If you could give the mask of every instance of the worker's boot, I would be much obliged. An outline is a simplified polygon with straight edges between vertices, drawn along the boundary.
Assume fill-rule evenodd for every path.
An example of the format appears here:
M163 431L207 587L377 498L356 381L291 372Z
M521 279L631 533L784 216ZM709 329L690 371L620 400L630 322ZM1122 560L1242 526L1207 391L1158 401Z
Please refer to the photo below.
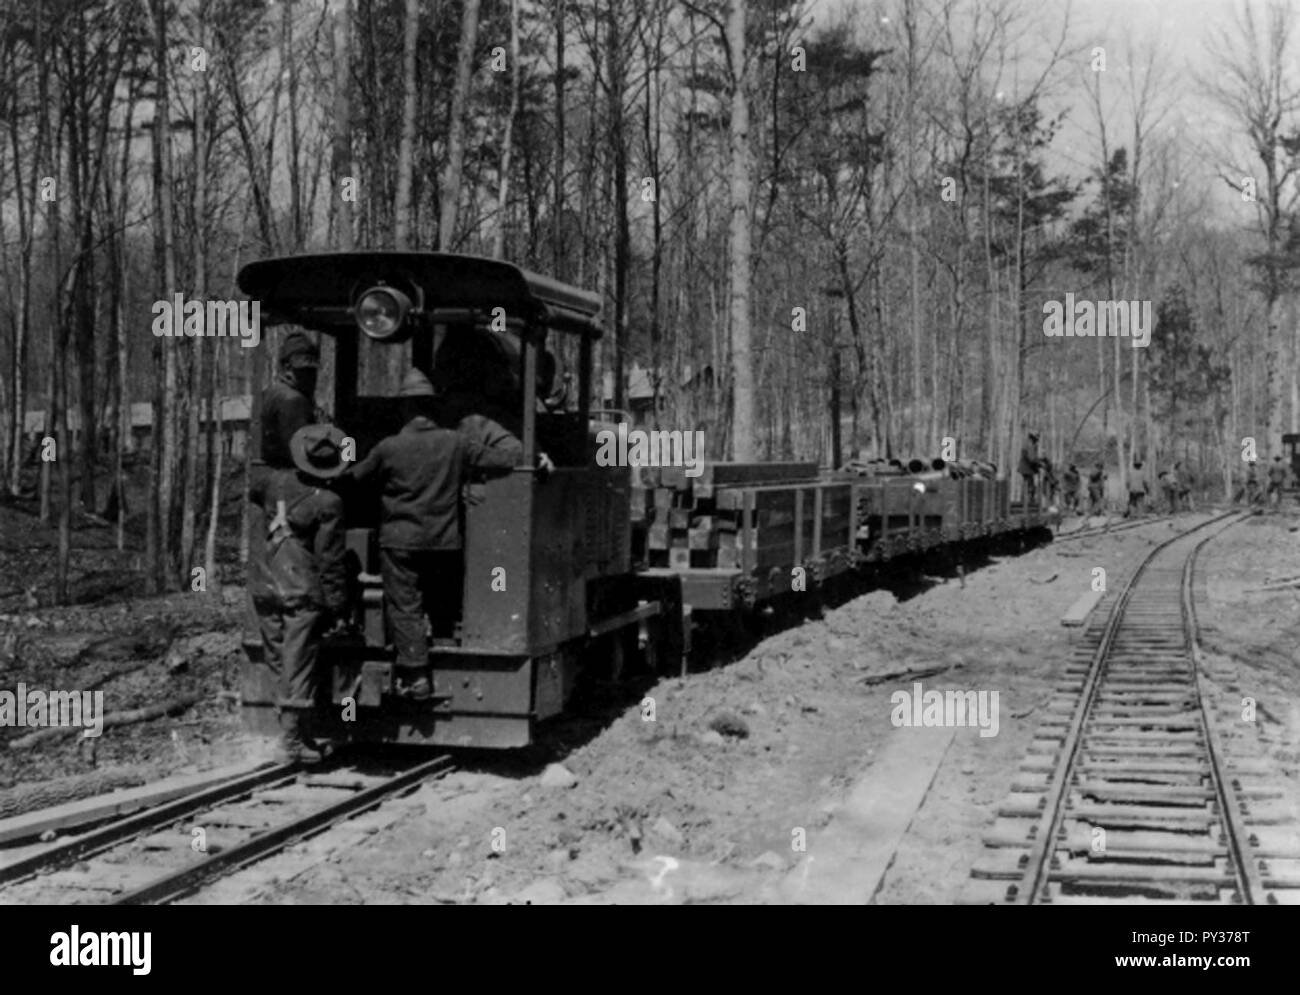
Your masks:
M281 738L277 752L277 759L283 763L295 762L308 763L319 763L323 758L323 753L311 744L304 733L306 711L292 708L282 708L280 716Z

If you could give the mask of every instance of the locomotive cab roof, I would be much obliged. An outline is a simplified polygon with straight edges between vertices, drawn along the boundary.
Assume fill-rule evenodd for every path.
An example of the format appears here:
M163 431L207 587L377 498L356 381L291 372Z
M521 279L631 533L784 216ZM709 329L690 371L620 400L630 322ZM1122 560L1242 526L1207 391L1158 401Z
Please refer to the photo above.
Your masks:
M271 258L248 263L238 273L237 286L252 299L260 301L266 324L292 323L330 334L357 329L355 308L361 296L374 287L390 287L406 292L432 320L462 321L467 315L487 317L501 307L509 318L598 339L602 329L593 319L600 309L600 296L498 259L434 252L363 251L297 255Z

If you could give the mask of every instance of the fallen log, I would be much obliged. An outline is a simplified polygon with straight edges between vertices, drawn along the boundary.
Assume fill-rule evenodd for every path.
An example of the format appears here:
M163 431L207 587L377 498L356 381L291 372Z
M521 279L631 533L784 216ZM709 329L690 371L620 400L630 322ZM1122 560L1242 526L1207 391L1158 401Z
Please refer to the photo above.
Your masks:
M103 729L138 723L186 711L200 700L203 696L195 694L183 696L161 704L109 713L103 717ZM55 739L83 728L75 726L62 726L41 729L9 741L7 745L10 750L19 750L26 749L48 740Z
M868 686L899 680L909 680L933 676L947 671L951 666L944 665L925 668L899 671L882 674L867 675L856 679L858 682Z
M148 769L140 767L114 767L95 770L86 774L66 777L50 781L22 784L0 794L0 819L7 819L31 811L43 809L120 789L144 785L149 779Z

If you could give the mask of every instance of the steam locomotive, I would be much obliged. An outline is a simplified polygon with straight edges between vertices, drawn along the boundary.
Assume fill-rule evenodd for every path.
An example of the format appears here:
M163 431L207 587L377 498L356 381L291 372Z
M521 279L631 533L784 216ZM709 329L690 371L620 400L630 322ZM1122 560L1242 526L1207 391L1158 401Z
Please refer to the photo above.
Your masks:
M377 543L378 497L347 495L346 530L354 633L324 642L321 721L342 739L513 749L530 743L538 723L563 712L583 668L598 662L617 675L628 661L653 671L683 671L696 626L761 610L781 600L815 598L838 579L894 558L937 548L953 550L997 536L1026 535L1051 525L1051 512L1010 505L1007 481L956 471L829 473L812 464L709 464L692 478L679 466L598 466L595 436L604 426L590 406L594 346L601 336L598 295L498 260L440 253L354 252L273 258L249 263L237 276L240 290L260 303L264 326L286 324L321 333L323 365L333 368L333 420L355 440L355 459L402 426L395 392L412 365L428 373L454 417L477 411L507 426L521 440L525 458L510 475L474 482L464 504L463 612L454 638L430 642L433 698L418 703L393 695L393 649L386 644ZM241 696L245 724L255 731L274 732L276 694L250 601L245 625ZM260 556L264 532L260 508L245 511L250 557ZM553 470L537 469L538 452L548 454Z

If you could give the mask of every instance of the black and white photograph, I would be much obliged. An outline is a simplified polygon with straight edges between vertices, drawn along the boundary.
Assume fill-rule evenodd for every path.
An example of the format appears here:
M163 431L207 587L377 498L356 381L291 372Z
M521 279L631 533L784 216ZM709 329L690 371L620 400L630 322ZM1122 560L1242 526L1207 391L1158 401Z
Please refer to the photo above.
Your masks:
M57 915L29 952L32 963L150 974L150 953L148 924L231 923L257 906L1109 906L1089 955L1114 978L1141 967L1250 971L1252 921L1237 914L1171 913L1155 906L1300 905L1300 3L1295 0L0 0L0 905ZM1014 952L1063 935L1040 914L1019 941L982 926ZM87 906L190 906L147 914Z

